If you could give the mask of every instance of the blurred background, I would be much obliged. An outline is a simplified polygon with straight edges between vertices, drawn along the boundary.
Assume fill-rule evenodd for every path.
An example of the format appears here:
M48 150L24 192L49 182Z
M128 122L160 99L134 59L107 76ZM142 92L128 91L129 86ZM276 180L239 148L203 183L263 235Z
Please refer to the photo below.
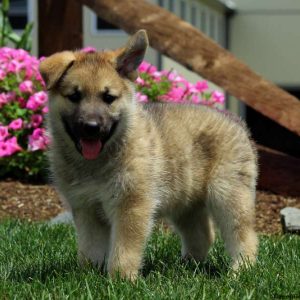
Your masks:
M172 12L199 29L216 42L227 49L261 75L295 96L300 98L300 61L299 57L300 49L300 1L295 0L169 0L153 0L149 1ZM260 144L300 157L300 142L297 136L232 97L227 96L226 107L246 120L256 141ZM124 31L105 21L88 8L84 6L80 11L71 5L69 9L69 15L73 15L74 26L82 29L82 46L93 46L98 49L109 48L116 48L126 42L128 36ZM45 37L46 42L41 40L41 34L38 29L47 27L44 21L45 7L49 1L25 0L11 0L11 7L9 13L9 18L14 29L21 32L24 28L27 22L34 21L34 27L32 33L32 55L47 55L44 50L47 45L52 43L53 36ZM200 79L198 75L189 71L171 59L150 48L145 59L160 69L175 69L193 83ZM59 16L53 15L53 19Z

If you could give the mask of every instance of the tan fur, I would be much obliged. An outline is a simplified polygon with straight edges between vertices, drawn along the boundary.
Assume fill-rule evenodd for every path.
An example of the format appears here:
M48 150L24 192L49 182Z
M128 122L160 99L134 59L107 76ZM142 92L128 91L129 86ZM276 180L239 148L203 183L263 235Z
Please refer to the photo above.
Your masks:
M89 54L74 52L74 63L59 80L53 64L61 59L65 62L65 52L49 58L43 62L41 68L45 77L51 82L48 126L52 139L49 155L55 184L72 209L78 237L79 255L82 262L87 259L98 265L106 264L108 272L113 275L118 271L124 277L135 278L141 266L144 247L156 217L164 217L172 223L182 240L182 256L204 261L214 238L212 219L220 231L227 250L232 258L233 267L237 269L243 262L254 262L257 248L257 240L254 228L254 205L257 170L256 153L250 142L247 131L244 126L209 108L201 106L162 104L137 104L134 98L134 87L131 81L135 70L125 68L122 75L116 70L120 56L131 59L129 55L144 55L136 51L135 43L141 49L147 46L146 34L140 31L131 40L127 47L114 51ZM75 111L81 116L98 115L104 124L115 118L119 122L115 132L108 141L97 159L91 161L85 160L77 150L63 126L61 119L62 114L73 115ZM72 92L76 85L84 94L84 98L78 103L73 103L64 96ZM119 97L111 104L104 103L98 94L107 88ZM138 57L136 68L142 57ZM60 82L53 86L54 80Z

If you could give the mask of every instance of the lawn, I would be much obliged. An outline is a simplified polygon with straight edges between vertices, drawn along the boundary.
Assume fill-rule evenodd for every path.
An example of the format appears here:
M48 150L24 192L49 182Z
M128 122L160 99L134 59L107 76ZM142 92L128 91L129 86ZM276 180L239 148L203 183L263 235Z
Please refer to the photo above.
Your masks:
M207 263L198 266L195 262L183 263L180 259L180 247L178 238L173 234L158 228L152 236L147 247L143 273L135 283L118 279L113 281L93 268L81 269L76 260L76 245L73 227L66 225L58 225L51 227L44 224L31 223L16 221L7 221L0 224L0 299L132 299L272 299L277 298L300 299L299 273L300 269L300 236L261 236L258 262L256 266L246 271L242 271L236 278L228 273L228 258L224 253L223 245L219 239L211 250Z

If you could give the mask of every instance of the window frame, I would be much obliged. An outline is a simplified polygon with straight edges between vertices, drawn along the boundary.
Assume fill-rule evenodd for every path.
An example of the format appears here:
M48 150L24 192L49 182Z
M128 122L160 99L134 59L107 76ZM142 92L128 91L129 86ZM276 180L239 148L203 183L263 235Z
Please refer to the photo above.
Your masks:
M27 20L26 24L32 22L36 23L34 19L34 11L35 7L34 4L34 0L27 0L27 6L24 11L26 16L27 16ZM13 28L14 31L18 34L22 33L25 28L23 29L17 29ZM20 15L22 15L21 13Z
M126 34L126 32L121 29L98 29L97 26L97 18L98 18L97 14L91 11L90 13L89 11L90 16L91 34L94 36L100 36L98 35L105 36L125 36Z

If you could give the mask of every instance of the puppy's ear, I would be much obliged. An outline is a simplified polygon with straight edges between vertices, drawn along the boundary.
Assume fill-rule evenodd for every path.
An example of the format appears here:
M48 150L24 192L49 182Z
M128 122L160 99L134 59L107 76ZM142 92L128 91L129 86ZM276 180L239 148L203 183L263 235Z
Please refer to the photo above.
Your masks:
M124 76L128 78L133 81L137 78L137 71L136 71L138 67L141 63L144 57L147 48L149 44L147 34L145 30L140 30L134 34L129 40L126 45L121 51L121 53L117 56L116 61L116 66L117 70L121 76Z
M54 86L68 69L71 67L75 60L75 56L73 52L69 51L63 51L65 52L60 52L52 55L42 61L39 66L39 70L46 84L47 89L49 90L54 87Z

